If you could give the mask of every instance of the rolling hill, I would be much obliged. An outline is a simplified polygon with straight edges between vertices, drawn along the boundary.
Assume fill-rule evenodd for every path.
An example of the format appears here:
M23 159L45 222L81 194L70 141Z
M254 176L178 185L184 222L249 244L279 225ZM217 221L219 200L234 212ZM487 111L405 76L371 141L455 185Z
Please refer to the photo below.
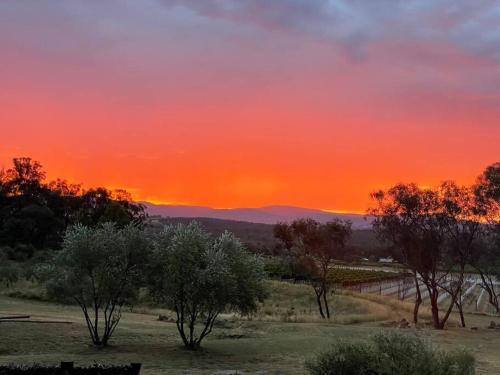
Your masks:
M204 229L216 237L227 230L233 233L250 249L255 252L267 254L271 254L278 243L273 234L273 225L269 224L209 218L197 217L166 217L152 216L150 219L150 225L153 231L158 231L162 229L164 225L171 224L175 225L180 223L186 224L193 220L198 221ZM358 229L353 231L347 243L348 257L355 259L372 255L384 256L391 255L387 251L387 246L379 241L372 230L368 229Z
M159 205L148 202L140 202L144 204L149 215L154 216L185 218L207 218L238 221L267 224L274 224L278 222L289 221L299 218L311 218L320 222L327 222L335 219L348 220L352 223L354 229L371 229L371 220L364 215L348 213L334 213L315 209L287 206L268 206L257 208L241 208L221 209L199 206L175 205Z

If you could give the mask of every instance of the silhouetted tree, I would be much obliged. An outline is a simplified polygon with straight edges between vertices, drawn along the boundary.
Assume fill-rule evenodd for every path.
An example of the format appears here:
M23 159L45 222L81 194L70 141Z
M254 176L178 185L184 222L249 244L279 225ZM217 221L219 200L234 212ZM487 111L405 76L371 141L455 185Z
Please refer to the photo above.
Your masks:
M13 158L13 167L6 171L6 178L4 184L4 188L9 196L20 196L33 199L38 198L43 188L43 183L46 176L41 164L39 162L35 161L28 157Z
M79 208L77 214L76 221L87 225L94 226L106 222L113 222L122 227L130 223L138 225L142 223L146 217L145 213L144 206L140 204L133 203L129 194L122 190L117 191L116 195L111 191L101 187L100 188L90 189L86 191L81 195Z
M97 188L82 192L80 185L75 185L59 179L46 183L45 174L40 163L29 158L24 157L13 159L13 165L10 169L0 171L0 245L6 245L15 250L8 253L18 260L31 256L36 249L49 248L59 249L64 232L68 226L79 222L90 226L94 226L106 222L115 222L118 226L123 227L130 223L141 226L146 216L144 207L133 202L129 194L123 190L109 191L104 188Z
M399 260L409 268L414 274L417 291L414 313L414 320L418 320L418 308L421 302L421 296L419 292L419 280L424 284L429 294L434 328L443 329L455 304L463 283L463 271L453 275L454 262L450 262L450 256L455 255L449 245L450 219L444 205L443 194L439 191L431 189L421 189L414 184L399 184L386 191L378 191L372 195L376 203L375 207L370 210L371 214L375 216L374 227L379 235L392 242L399 251ZM443 293L450 293L450 303L441 316L438 304L439 296Z
M473 261L473 265L480 275L482 281L481 286L488 295L488 300L498 314L500 314L500 162L487 167L483 173L478 178L475 187L476 196L480 206L482 216L486 229L484 239L481 244L481 250Z
M374 229L380 238L391 242L396 250L393 255L400 263L405 265L412 271L416 290L413 317L414 322L418 323L418 314L422 299L417 270L417 256L419 252L417 248L421 246L417 231L416 219L420 214L420 209L419 188L414 184L410 184L406 185L400 184L391 188L387 191L378 191L372 194L372 197L376 203L375 207L370 209L369 212L375 219L372 224Z
M481 210L474 193L474 189L470 187L459 186L453 182L445 182L439 187L439 192L442 208L442 216L447 237L447 245L449 249L449 254L447 265L450 268L455 268L454 274L459 273L459 277L452 281L451 287L445 284L441 284L442 288L452 295L458 289L457 297L455 301L461 320L462 327L466 327L462 302L464 292L463 288L466 266L472 264L473 259L477 258L477 253L480 249L478 244L483 233L483 226L481 223Z
M45 175L40 164L30 158L13 158L13 166L4 173L1 186L2 194L0 212L0 242L14 247L18 244L28 244L38 248L53 246L57 243L61 232L64 228L61 222L48 204L48 196L51 192L44 184Z
M277 224L274 229L274 234L283 244L288 251L309 273L312 285L314 289L319 312L322 318L330 318L330 310L327 297L330 290L329 274L335 259L339 259L343 257L343 252L347 240L351 233L351 224L347 222L335 221L324 224L322 224L311 219L298 219L290 224L282 223Z

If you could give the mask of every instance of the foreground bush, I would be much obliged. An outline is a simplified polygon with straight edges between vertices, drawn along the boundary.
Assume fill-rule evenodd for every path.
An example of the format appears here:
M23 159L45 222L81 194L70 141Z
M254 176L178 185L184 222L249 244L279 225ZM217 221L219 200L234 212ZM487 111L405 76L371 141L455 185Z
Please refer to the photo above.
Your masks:
M338 343L331 349L306 363L306 367L311 375L442 375L471 375L475 373L475 360L473 356L463 351L448 353L434 350L429 344L417 337L394 333L381 333L372 337L370 343Z

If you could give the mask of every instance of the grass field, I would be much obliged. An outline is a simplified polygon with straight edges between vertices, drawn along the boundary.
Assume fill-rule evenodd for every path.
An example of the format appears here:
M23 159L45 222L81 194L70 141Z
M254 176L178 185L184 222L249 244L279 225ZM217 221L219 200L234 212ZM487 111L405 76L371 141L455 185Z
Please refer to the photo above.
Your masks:
M157 315L166 311L141 307L125 313L109 348L97 349L90 346L80 310L75 307L9 297L4 295L0 296L0 316L12 314L28 314L38 320L62 320L74 322L69 324L0 323L0 363L31 363L54 364L63 360L74 361L79 365L95 363L122 364L132 362L143 362L143 374L241 374L250 373L273 374L304 374L304 360L339 340L365 340L370 334L383 330L396 329L383 326L384 322L410 317L411 305L378 296L341 295L332 297L332 304L335 315L333 322L325 323L317 317L310 287L270 281L271 296L250 320L231 316L223 317L222 323L204 343L204 350L200 352L189 352L182 348L174 324L157 320ZM469 325L479 327L478 331L456 327L453 323L446 331L438 332L425 327L405 329L406 334L416 334L430 339L435 346L441 349L450 350L466 347L478 358L478 374L500 374L500 330L486 329L491 317L469 314L467 318Z

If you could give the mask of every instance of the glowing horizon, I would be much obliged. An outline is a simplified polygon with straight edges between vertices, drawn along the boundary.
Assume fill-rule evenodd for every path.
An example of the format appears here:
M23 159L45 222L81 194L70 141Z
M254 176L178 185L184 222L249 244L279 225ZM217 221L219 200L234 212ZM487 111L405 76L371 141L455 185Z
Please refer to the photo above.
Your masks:
M492 1L439 3L428 0L354 2L343 0L214 1L162 0L90 2L11 1L0 2L0 79L1 127L0 168L9 166L11 157L29 156L43 163L49 179L60 177L87 187L125 188L137 200L224 208L287 205L339 212L364 212L370 203L369 192L405 181L433 187L446 179L469 185L486 166L500 160L500 28L500 5Z

